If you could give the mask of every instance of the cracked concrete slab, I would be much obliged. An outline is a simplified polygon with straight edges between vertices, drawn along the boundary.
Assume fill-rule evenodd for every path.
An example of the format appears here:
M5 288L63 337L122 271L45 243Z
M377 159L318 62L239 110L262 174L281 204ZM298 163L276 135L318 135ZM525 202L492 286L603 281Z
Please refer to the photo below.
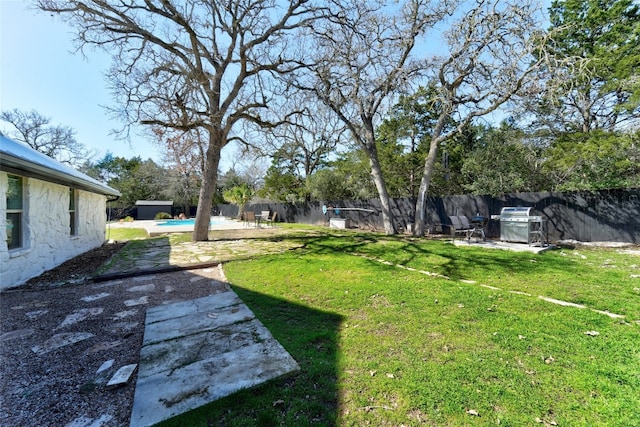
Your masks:
M137 381L131 418L130 427L149 426L196 408L236 392L299 370L298 364L277 341L233 291L228 291L194 300L150 308L147 312L143 345L140 355Z

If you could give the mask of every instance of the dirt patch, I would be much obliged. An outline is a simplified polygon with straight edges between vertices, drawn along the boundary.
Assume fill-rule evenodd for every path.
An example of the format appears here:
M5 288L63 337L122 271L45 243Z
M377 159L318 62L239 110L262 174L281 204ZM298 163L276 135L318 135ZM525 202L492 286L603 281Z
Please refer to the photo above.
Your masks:
M90 279L101 266L108 261L125 246L127 242L115 242L113 243L106 243L101 246L91 250L71 259L52 269L45 272L39 276L31 279L16 289L29 289L48 288L76 284Z

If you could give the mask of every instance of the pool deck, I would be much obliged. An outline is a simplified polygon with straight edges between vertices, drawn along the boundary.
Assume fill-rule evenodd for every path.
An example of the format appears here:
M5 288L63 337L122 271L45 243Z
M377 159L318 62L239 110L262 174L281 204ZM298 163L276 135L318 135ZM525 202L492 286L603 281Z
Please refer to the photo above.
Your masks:
M130 222L113 222L107 224L107 228L142 228L146 230L150 237L158 236L169 233L186 233L193 232L194 224L178 225L158 225L167 220L137 220ZM217 223L210 225L209 230L225 230L240 229L255 226L246 222L215 216L210 218Z

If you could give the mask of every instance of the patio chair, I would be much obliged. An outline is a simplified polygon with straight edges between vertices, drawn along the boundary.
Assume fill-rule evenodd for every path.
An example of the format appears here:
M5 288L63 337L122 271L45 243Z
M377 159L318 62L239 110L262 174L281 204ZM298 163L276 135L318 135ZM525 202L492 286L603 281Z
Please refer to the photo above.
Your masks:
M467 233L467 238L470 242L471 237L476 236L476 244L478 241L478 237L481 236L483 241L486 241L486 237L484 229L484 223L480 222L473 222L472 224L467 216L459 216L459 217L464 228L468 230Z
M244 226L246 227L250 227L253 222L253 226L257 225L256 224L256 216L254 212L252 211L246 211L244 214Z
M464 235L467 240L471 239L470 238L470 234L474 229L469 223L468 219L464 216L449 216L451 223L450 227L452 239L455 240L455 237L457 234Z
M277 212L273 212L273 214L271 217L267 217L265 221L266 221L266 224L270 226L276 226L277 216Z

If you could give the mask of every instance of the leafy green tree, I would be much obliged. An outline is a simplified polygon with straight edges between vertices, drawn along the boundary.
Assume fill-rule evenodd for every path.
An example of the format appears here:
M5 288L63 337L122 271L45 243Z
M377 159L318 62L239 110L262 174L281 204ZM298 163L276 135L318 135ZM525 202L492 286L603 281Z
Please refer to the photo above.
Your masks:
M121 157L117 157L108 151L104 157L91 166L88 170L90 175L106 183L111 186L117 186L120 180L126 179L136 167L140 165L142 161L140 157L138 156L128 159Z
M350 200L354 198L351 189L347 187L344 174L339 170L332 168L326 168L318 171L307 178L306 187L310 194L310 198L317 201L340 200Z
M613 132L607 132L603 130L595 130L588 133L571 133L557 139L546 152L547 160L544 165L545 173L551 177L554 184L553 189L560 191L583 190L636 187L640 186L640 132L631 133Z
M307 177L306 186L312 200L323 200L327 201L334 200L365 200L375 198L378 194L370 172L368 156L363 150L358 149L341 154L339 159L333 161L329 167L318 170L316 173Z
M466 157L460 173L464 176L464 190L473 194L490 195L494 196L506 193L532 191L542 191L550 188L549 177L543 170L543 149L527 142L524 131L503 122L499 128L485 129L484 134L479 134L473 149Z
M172 199L173 194L167 193L167 171L158 165L151 159L146 159L130 171L130 175L124 178L119 179L118 188L122 194L122 199L130 205L134 205L136 200L161 200Z
M545 70L543 77L550 76L546 82L546 89L532 107L536 115L537 125L557 136L569 132L587 133L597 129L616 131L639 124L640 118L640 4L632 0L554 0L549 8L551 28L556 34L549 48L550 63L555 65Z
M170 172L150 159L143 161L139 156L129 159L114 156L108 152L103 158L88 168L89 175L106 183L110 186L119 190L122 195L115 203L118 207L132 207L137 200L154 200L173 199L175 194L169 190Z
M441 196L453 194L463 194L465 191L465 186L468 182L468 178L464 174L462 168L467 161L469 155L483 135L486 130L485 126L477 125L467 124L449 139L442 142L439 150L440 154L440 158L434 166L434 170L431 178L430 193L434 195Z
M253 189L246 184L242 184L242 185L231 188L224 191L223 196L226 201L237 205L239 209L238 214L238 218L242 217L244 213L246 204L251 200L254 194Z
M249 187L255 194L258 183L262 181L263 172L256 173L252 167L253 163L252 160L249 166L243 165L238 166L236 163L229 169L220 176L216 193L214 197L214 203L220 203L218 204L228 203L224 195L227 191L237 187Z
M258 193L260 196L271 200L285 202L295 202L307 200L308 196L305 186L305 181L288 168L283 169L273 165L267 171L264 180L263 186Z
M442 112L442 105L433 86L419 88L414 94L401 97L399 101L392 109L389 116L378 128L378 151L381 165L385 175L390 194L394 197L417 197L424 161L428 155L431 138L437 124L439 116ZM477 133L482 131L481 127L468 124L460 129L448 139L441 142L439 146L440 158L435 162L430 187L431 193L435 195L458 194L463 191L464 179L461 170L467 154L473 147ZM453 118L449 116L442 131L449 132L457 128L457 124Z
M377 136L378 154L389 192L392 197L416 197L418 192L419 184L423 161L429 151L426 142L437 118L434 106L427 101L435 95L431 88L419 87L414 94L401 96L397 104L392 107L388 116L377 129Z

